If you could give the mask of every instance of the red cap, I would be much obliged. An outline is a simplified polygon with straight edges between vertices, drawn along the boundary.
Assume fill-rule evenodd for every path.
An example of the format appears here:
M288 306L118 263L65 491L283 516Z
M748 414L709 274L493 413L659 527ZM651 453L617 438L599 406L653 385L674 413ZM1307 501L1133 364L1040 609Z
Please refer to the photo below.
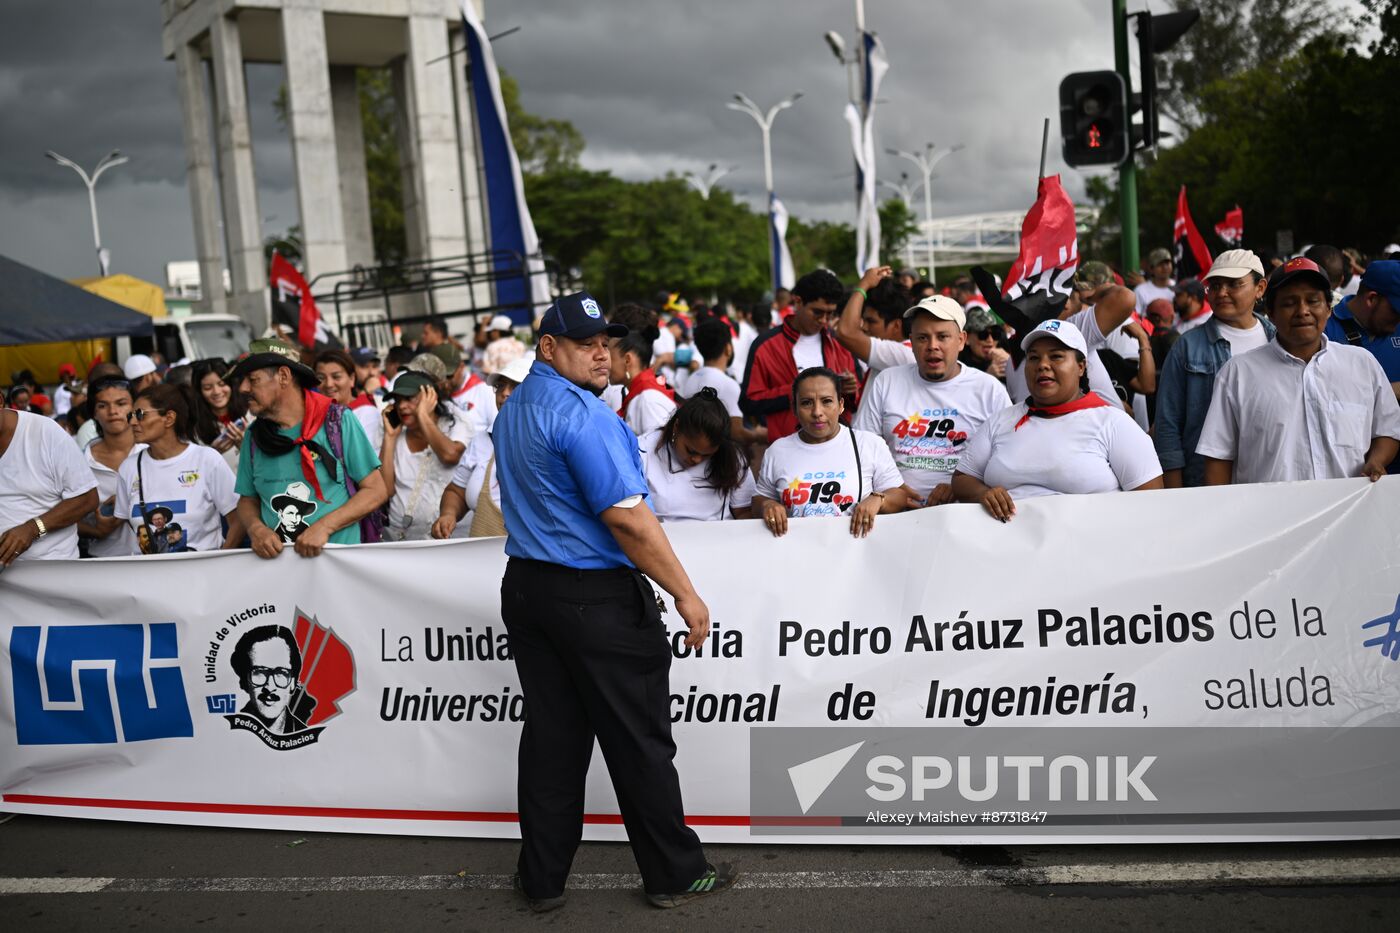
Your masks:
M61 378L66 375L71 376L76 376L76 370L73 364L69 363L62 363L58 369L58 374Z

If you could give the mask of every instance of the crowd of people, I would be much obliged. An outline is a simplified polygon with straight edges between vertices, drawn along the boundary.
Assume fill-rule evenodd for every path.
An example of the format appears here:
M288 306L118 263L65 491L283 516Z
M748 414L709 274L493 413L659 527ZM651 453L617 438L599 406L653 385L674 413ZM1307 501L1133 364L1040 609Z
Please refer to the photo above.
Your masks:
M814 270L768 300L744 308L684 300L678 292L604 311L586 292L563 299L610 323L607 359L598 361L600 395L634 437L653 512L664 522L758 520L780 538L797 518L840 518L856 537L871 534L879 514L975 502L994 520L1010 521L1020 501L1035 496L1381 475L1400 470L1400 255L1366 263L1353 251L1316 246L1287 261L1229 249L1200 277L1174 282L1171 254L1154 249L1140 273L1124 277L1100 261L1080 264L1062 312L1017 334L965 275L941 289L912 272L874 267L849 287L829 270ZM312 557L326 544L495 536L508 532L492 427L518 386L549 368L508 315L494 315L458 339L441 318L428 319L412 347L306 350L276 337L260 338L237 360L164 361L141 354L93 366L84 378L68 363L49 392L26 373L14 374L0 421L0 566L18 559L98 557L246 547L272 558L287 546Z

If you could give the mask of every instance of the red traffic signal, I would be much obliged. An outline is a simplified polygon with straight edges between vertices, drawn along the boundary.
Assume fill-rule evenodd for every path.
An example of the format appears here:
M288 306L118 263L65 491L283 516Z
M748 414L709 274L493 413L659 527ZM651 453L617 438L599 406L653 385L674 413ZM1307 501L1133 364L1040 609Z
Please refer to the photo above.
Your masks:
M1066 163L1071 166L1120 165L1131 152L1126 89L1122 76L1113 71L1071 73L1060 84L1060 107L1063 155Z

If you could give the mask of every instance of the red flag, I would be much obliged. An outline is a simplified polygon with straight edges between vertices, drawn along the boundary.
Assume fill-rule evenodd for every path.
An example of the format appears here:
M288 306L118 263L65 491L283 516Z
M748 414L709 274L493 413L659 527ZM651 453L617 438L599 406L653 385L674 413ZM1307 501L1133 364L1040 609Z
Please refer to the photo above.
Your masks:
M1215 232L1226 245L1232 248L1240 247L1243 239L1243 228L1244 224L1242 208L1237 204L1233 209L1227 212L1223 220L1215 225Z
M1062 186L1058 175L1040 178L1037 200L1024 218L1021 230L1020 251L1006 278L1003 293L1008 300L1014 301L1025 295L1042 291L1051 299L1068 297L1072 278L1077 268L1077 232L1074 206Z
M274 290L273 303L274 318L289 327L295 323L298 342L308 349L319 349L329 346L339 346L339 342L331 337L315 304L310 287L300 272L288 261L274 250L272 257L270 272L270 282ZM296 299L295 306L290 299Z
M1184 185L1180 189L1176 215L1173 228L1174 257L1177 282L1181 282L1191 279L1198 279L1208 271L1212 263L1212 257L1190 214L1187 199L1186 189Z

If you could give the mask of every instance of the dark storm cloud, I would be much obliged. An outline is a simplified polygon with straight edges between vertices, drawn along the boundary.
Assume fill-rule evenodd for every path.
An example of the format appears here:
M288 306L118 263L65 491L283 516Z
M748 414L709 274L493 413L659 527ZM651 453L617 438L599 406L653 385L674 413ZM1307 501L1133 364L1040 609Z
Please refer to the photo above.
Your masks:
M527 110L571 120L587 138L585 163L633 179L719 163L740 166L721 184L759 204L762 192L759 134L751 119L723 107L740 90L765 106L800 88L807 96L774 124L774 158L778 191L797 216L848 219L852 213L850 137L842 115L847 77L821 39L832 28L852 41L852 0L593 0L486 0L487 29L523 28L496 44L498 62L518 79ZM162 59L160 4L154 0L6 0L0 7L0 227L0 252L64 275L89 273L91 242L82 187L73 174L41 157L50 147L90 168L108 149L121 148L132 161L104 176L98 195L104 235L120 269L158 280L166 260L194 258L174 64ZM927 141L968 146L941 164L934 188L936 215L1026 208L1032 199L1042 117L1055 115L1057 81L1068 71L1111 66L1112 51L1104 0L866 0L868 22L883 38L892 66L883 86L877 122L881 146L917 148ZM283 78L279 66L252 66L247 73L261 209L267 229L284 230L296 220L290 149L270 105ZM892 179L909 166L881 154L880 174ZM1082 191L1082 178L1070 170L1065 181L1070 192ZM1059 171L1058 147L1052 141L1049 171Z

